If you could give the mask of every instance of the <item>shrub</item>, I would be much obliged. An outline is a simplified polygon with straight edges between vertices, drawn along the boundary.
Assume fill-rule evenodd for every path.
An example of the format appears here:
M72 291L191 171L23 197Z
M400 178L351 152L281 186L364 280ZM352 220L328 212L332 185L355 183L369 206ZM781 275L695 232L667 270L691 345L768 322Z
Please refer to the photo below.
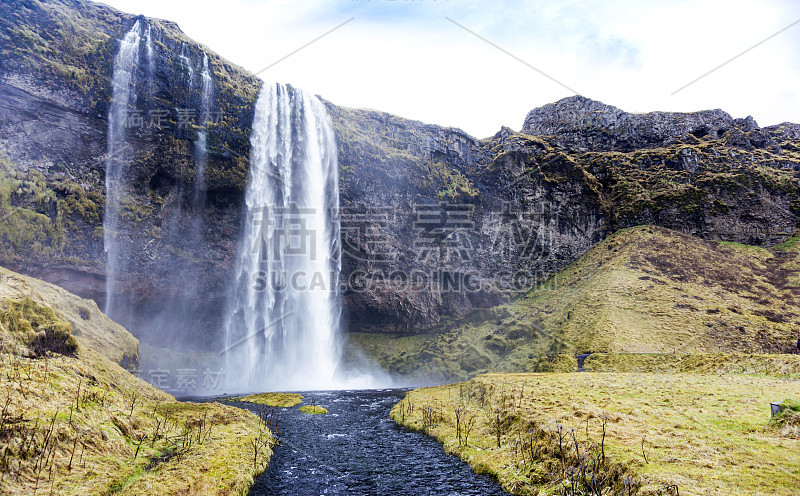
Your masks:
M38 357L44 356L49 352L65 355L75 354L79 345L71 334L73 328L54 309L40 305L28 297L19 300L5 300L4 308L0 312L0 321L12 335L19 342L30 349L33 356Z

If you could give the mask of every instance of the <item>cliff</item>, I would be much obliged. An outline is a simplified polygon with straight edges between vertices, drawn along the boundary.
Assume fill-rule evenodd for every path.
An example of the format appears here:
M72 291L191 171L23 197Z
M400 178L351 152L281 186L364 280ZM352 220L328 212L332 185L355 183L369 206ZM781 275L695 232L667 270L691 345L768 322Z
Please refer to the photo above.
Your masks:
M632 114L582 97L572 97L529 112L520 133L505 128L489 139L476 139L459 130L411 121L377 111L349 109L327 102L339 144L344 296L348 330L409 334L442 328L475 310L499 305L567 266L616 229L643 224L659 225L703 238L769 246L780 242L796 229L800 212L798 170L800 163L800 130L794 123L760 129L752 119L734 119L722 112ZM202 349L215 348L222 303L238 248L254 101L262 82L184 35L173 22L135 17L85 0L14 0L4 3L0 15L0 239L0 263L57 284L103 305L105 297L105 256L102 231L105 196L106 127L114 58L119 40L138 19L150 26L154 61L137 68L137 96L129 133L133 190L123 206L127 269L121 275L129 313L117 318L143 340L160 347L179 339ZM176 109L197 109L201 100L197 72L206 53L214 82L213 122L208 123L208 162L203 191L206 200L200 212L191 210L195 182L194 138L201 123L182 123ZM189 242L180 230L189 217L202 220L201 242ZM182 324L165 328L152 324L162 315L178 315Z

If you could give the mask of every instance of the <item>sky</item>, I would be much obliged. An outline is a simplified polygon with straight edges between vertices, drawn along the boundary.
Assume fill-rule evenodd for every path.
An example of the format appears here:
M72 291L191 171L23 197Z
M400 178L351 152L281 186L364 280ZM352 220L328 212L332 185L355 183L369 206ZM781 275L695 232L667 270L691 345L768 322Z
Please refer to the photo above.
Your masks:
M600 1L548 0L513 1L506 0L104 0L106 4L127 12L176 21L186 34L232 62L256 73L265 81L288 83L319 95L338 105L380 110L432 124L457 127L479 138L491 136L504 125L519 131L527 111L577 93L631 112L666 111L691 111L720 108L739 118L752 115L761 126L800 121L800 21L800 3L796 0L611 0Z

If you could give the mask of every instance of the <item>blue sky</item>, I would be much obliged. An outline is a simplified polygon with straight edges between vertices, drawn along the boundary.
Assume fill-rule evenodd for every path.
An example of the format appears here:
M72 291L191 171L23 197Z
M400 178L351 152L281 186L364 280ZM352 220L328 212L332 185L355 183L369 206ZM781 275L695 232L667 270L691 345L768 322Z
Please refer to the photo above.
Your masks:
M286 82L315 92L339 105L372 108L431 123L459 127L479 138L489 136L505 125L518 130L528 110L573 94L565 87L629 111L724 109L736 117L753 115L761 126L800 119L800 23L674 95L676 90L800 18L800 3L790 0L741 1L699 0L516 1L430 0L224 0L106 0L108 4L127 12L175 20L190 36L248 70L258 71L346 20L354 20L261 74L263 80ZM524 64L447 20L446 16L519 58ZM563 87L529 67L530 65L562 83Z

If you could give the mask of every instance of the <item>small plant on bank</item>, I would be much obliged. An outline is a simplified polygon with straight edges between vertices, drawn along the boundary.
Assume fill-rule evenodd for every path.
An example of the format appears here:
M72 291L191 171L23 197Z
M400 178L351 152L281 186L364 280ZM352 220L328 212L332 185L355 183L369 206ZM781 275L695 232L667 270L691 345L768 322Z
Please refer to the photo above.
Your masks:
M780 412L771 418L770 424L776 428L781 436L794 439L800 439L800 402L792 399L787 399L781 403L782 408Z

